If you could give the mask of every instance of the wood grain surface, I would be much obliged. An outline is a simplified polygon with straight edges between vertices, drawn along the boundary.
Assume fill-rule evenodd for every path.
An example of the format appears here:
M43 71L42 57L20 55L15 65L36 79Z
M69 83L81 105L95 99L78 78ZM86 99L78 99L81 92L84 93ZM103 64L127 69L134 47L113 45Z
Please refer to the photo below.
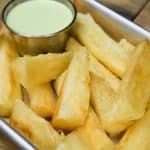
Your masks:
M140 13L135 20L136 23L140 25L145 27L146 29L150 31L150 0Z
M148 1L149 0L97 0L104 4L108 6L110 8L111 8L122 15L132 20L141 10L145 5Z

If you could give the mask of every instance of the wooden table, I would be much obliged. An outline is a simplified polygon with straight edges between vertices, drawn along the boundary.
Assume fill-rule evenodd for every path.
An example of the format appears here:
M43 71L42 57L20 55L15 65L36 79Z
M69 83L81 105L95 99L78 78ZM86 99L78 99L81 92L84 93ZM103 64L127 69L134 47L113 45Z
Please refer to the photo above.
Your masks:
M145 28L146 29L150 31L150 0L96 0L104 4L110 8L114 10L124 16ZM0 14L1 12L1 11L4 6L9 0L0 0Z

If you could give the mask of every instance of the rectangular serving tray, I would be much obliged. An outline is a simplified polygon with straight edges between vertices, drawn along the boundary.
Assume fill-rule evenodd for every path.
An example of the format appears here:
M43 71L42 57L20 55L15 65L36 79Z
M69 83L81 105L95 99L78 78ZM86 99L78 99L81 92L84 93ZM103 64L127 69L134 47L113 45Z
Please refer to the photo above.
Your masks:
M86 13L90 13L94 17L98 24L100 24L104 29L109 34L118 41L122 38L124 38L128 39L131 43L136 44L141 41L145 39L150 39L150 32L146 30L116 13L99 2L95 0L75 0L73 1L78 11ZM5 120L1 119L0 120L0 150L36 150L36 148L26 140L18 133L17 134L16 130L12 129Z

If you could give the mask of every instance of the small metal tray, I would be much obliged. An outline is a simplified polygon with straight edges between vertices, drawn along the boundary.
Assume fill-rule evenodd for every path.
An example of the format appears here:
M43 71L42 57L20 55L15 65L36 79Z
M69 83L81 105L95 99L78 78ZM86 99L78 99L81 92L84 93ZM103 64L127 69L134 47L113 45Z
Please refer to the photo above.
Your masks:
M150 32L146 30L132 22L123 17L106 7L95 0L75 0L73 1L76 6L77 10L83 12L87 12L91 14L96 19L97 23L101 25L107 33L108 33L114 38L119 41L121 38L125 38L129 40L131 43L136 44L142 40L146 39L150 39ZM6 123L6 121L2 120L0 120L0 150L33 150L37 149L33 146Z

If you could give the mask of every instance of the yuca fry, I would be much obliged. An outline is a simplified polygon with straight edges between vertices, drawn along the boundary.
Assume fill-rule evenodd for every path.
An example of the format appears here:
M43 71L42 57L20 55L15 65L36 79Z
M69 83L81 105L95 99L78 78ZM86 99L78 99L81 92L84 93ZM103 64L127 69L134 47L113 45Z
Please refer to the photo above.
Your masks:
M78 51L78 50L83 48L83 47L77 40L72 37L71 36L67 42L66 49L66 51L70 51L74 52Z
M19 82L25 87L29 85L36 85L49 82L51 80L55 79L66 69L70 62L72 57L72 53L70 52L65 52L67 53L53 54L52 53L35 56L31 56L21 57L15 60L12 65L13 72L16 79Z
M10 120L10 124L20 133L26 138L34 145L39 149L42 150L47 150L54 149L57 144L61 138L61 137L53 128L50 123L45 120L37 115L26 105L21 101L18 101L15 105L12 112Z
M91 108L89 112L89 113L86 119L85 124L84 126L80 128L76 131L79 137L81 137L82 141L83 141L87 144L85 145L89 145L90 149L97 150L115 150L115 146L113 142L111 140L101 128L100 125L100 123L95 113Z
M105 66L100 63L95 57L90 54L89 57L90 62L89 69L90 72L93 73L98 76L102 78L107 82L109 83L112 88L116 91L118 91L121 83L121 80L118 78L113 74L106 68L105 67Z
M93 82L91 77L92 96L92 100L94 104L96 110L99 114L99 116L104 124L103 127L107 128L108 132L115 134L120 131L124 129L134 120L136 120L142 118L146 108L148 101L150 93L150 61L150 43L146 41L142 43L136 48L135 53L132 59L133 60L131 64L129 62L129 66L127 71L121 83L121 85L119 91L115 94L110 88L105 81L98 83L98 80L97 80ZM105 125L109 123L108 127ZM111 127L110 129L108 128Z
M130 43L125 39L121 39L119 43L120 48L121 47L130 55L132 51L133 53L135 46Z
M42 117L51 117L55 107L56 102L56 98L54 94L53 90L50 84L51 83L44 83L39 85L29 86L27 89L27 91L29 95L30 101L30 106L32 110Z
M107 113L112 109L113 103L115 103L117 95L117 92L112 89L111 85L103 79L91 73L91 94L92 104L101 122L101 126L104 130L113 135L119 133L128 127L131 123L132 122L126 123L123 122L119 123L114 122L107 118Z
M104 65L103 65L89 52L89 71L101 77L102 78L104 78L112 87L113 88L116 90L118 90L120 85L120 80L106 68L105 67ZM77 50L82 48L81 44L77 42L74 38L71 37L68 41L67 43L66 50L68 51L72 51L76 52Z
M73 33L82 44L86 46L91 53L101 62L109 69L114 73L121 78L122 78L126 69L126 64L128 57L127 53L124 50L124 49L119 46L117 42L116 42L107 35L100 26L98 26L90 15L86 15L79 13L78 13L76 21L72 28L71 33Z
M54 86L57 96L60 94L64 81L67 74L67 70L65 70L56 80L54 84Z
M10 115L13 105L17 99L20 99L21 97L21 91L20 86L14 79L12 75L11 68L10 66L12 62L17 56L16 52L15 51L13 46L9 41L4 38L3 41L1 38L0 41L0 76L1 80L0 81L0 116L7 117Z
M64 140L63 140L57 145L56 150L92 150L88 147L89 146L85 144L78 135L75 135L77 134L73 132L71 133L64 138Z
M83 125L88 112L89 106L90 91L89 86L89 77L88 66L89 68L88 56L86 48L81 48L83 49L79 50L75 53L73 58L69 66L65 80L57 101L55 110L54 115L52 121L52 123L54 127L66 130L71 130L80 126Z
M123 137L123 138L119 144L119 150L148 150L150 147L150 108L145 114L143 118L140 120L139 120L132 126L128 129Z
M112 120L114 119L117 121L127 121L139 119L142 117L144 113L149 99L150 93L150 42L148 41L144 41L138 45L135 50L135 52L131 58L132 62L129 62L128 67L128 68L124 77L121 84L117 99L118 99L116 104L115 102L110 112L110 116Z
M75 53L79 50L82 50L83 48L83 46L78 43L73 37L70 37L67 43L66 47L66 51L70 51L74 53ZM59 95L63 85L67 72L67 70L64 72L56 79L55 84L54 84L57 95Z
M90 149L97 150L114 150L115 148L113 142L108 138L106 134L100 127L99 121L96 115L92 109L90 109L90 112L89 112L86 120L84 125L65 137L64 141L57 146L56 150L92 150Z

